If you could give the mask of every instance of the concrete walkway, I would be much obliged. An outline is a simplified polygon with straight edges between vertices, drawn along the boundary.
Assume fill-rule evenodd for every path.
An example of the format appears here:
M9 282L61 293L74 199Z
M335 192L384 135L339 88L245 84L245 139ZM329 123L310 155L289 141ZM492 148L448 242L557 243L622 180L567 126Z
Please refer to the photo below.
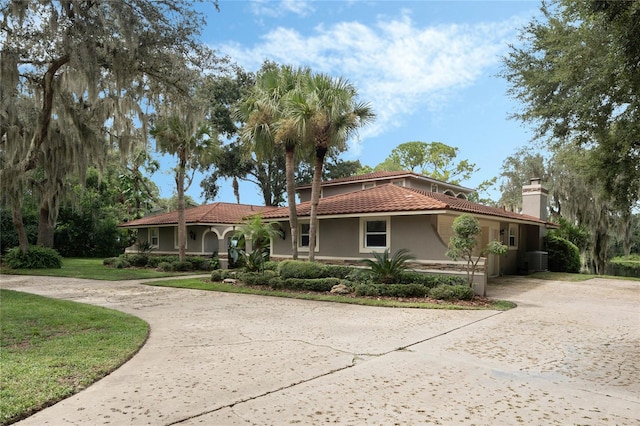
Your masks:
M85 390L22 421L20 425L159 425L312 424L335 423L341 424L590 425L636 425L640 423L640 282L595 279L581 284L516 278L502 279L489 286L488 296L515 301L520 307L509 311L451 311L377 308L266 297L153 287L134 282L110 282L44 277L1 276L0 287L113 308L139 316L151 325L151 336L138 355L110 375Z

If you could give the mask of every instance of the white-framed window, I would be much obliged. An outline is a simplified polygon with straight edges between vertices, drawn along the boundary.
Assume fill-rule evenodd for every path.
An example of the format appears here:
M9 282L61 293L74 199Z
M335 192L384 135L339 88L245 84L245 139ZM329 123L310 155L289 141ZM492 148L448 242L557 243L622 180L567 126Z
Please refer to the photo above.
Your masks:
M431 192L438 192L438 185L433 183L431 185Z
M391 183L398 186L404 187L405 185L405 179L398 179L396 180L392 180Z
M368 253L372 251L381 252L390 247L390 217L372 217L370 218L360 218L360 252Z
M174 227L174 247L175 249L179 249L179 238L178 227ZM189 245L189 233L188 228L185 237L185 249L187 249Z
M148 241L150 246L156 248L160 247L159 246L159 228L149 228L148 231Z
M372 188L376 186L375 182L371 182L367 183L363 183L362 188L363 189L367 189Z
M310 233L310 223L298 223L298 248L302 251L309 251ZM319 222L316 226L315 251L319 251L319 240L318 235L319 237Z
M518 225L514 224L510 224L509 226L508 235L508 244L507 244L509 248L517 248L518 244Z

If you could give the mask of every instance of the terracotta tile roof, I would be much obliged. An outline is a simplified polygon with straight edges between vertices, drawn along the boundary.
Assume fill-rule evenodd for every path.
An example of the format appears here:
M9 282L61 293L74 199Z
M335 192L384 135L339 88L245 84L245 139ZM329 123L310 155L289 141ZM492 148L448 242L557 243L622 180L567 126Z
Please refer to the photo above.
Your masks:
M540 223L546 223L536 218L498 208L486 206L440 193L435 193L389 184L357 191L320 199L318 209L318 216L359 214L368 213L409 212L424 211L449 210L479 214ZM283 207L263 213L263 219L288 218L288 207ZM301 217L310 216L311 201L302 203L297 206L298 215Z
M471 189L458 185L449 183L417 173L409 171L378 171L370 173L325 181L322 182L322 186L330 186L362 181L371 181L407 177L411 177L440 183L454 187L458 187L462 189L469 190ZM311 184L307 184L298 186L297 189L307 189L311 188Z
M218 202L212 204L194 207L185 210L186 223L218 224L234 224L242 222L246 217L274 209L274 207L257 206L251 205ZM178 224L178 212L174 211L167 213L145 217L124 223L119 225L121 227L132 227L162 225Z

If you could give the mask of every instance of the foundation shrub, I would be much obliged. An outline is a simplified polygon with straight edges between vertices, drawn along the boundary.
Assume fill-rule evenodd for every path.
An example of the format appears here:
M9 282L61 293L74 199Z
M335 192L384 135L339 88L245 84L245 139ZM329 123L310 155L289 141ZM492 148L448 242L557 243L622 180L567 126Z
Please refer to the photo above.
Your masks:
M355 285L355 294L358 296L374 296L397 297L426 297L429 292L429 288L419 284L382 284L364 283Z
M285 288L285 284L283 279L278 276L276 276L270 279L269 280L269 286L273 289L283 289Z
M195 271L207 271L211 270L211 263L210 259L202 257L196 256L192 256L194 257L188 257L186 260L192 264L191 269Z
M355 269L352 267L341 265L324 265L323 272L323 277L330 277L342 279L347 279L347 276Z
M184 272L192 270L192 264L190 261L186 260L184 261L180 261L172 262L173 271L180 272Z
M436 287L429 290L429 297L440 300L473 300L474 295L473 289L466 285L440 285Z
M32 269L55 268L62 268L62 258L56 250L36 245L32 245L28 249L26 253L22 252L19 247L12 248L2 258L3 264L13 269Z
M157 268L158 269L164 272L170 272L174 271L174 264L171 262L170 262L163 261L158 263Z
M327 278L315 278L311 279L289 278L283 279L283 284L285 289L319 292L329 292L332 288L334 286L342 283L346 285L351 285L350 282L336 278L329 277Z
M137 267L143 267L147 266L149 258L147 255L141 254L134 254L130 255L126 255L126 258L132 266Z
M322 278L323 276L324 265L316 262L311 262L295 260L287 260L279 263L278 269L278 273L283 279L294 278L309 279Z
M280 262L272 261L265 261L263 265L264 270L266 270L277 271L279 263Z
M238 274L238 278L243 282L248 285L256 286L269 285L270 279L276 277L276 272L272 271L265 270L264 273L256 272L243 272Z
M367 269L353 268L345 278L350 281L357 284L367 284L373 282L373 273Z
M147 263L147 267L152 268L157 268L158 266L162 261L162 260L160 256L149 256L148 259Z
M405 271L400 274L398 281L403 284L420 284L429 288L434 288L440 285L463 285L467 282L464 277L457 276L441 275L429 274L412 271Z
M544 239L545 250L548 252L548 267L551 272L560 272L579 273L581 264L579 250L577 246L564 238L553 235L547 235Z
M114 268L121 269L125 269L130 267L131 265L129 261L128 261L126 257L119 257L114 261L113 266Z

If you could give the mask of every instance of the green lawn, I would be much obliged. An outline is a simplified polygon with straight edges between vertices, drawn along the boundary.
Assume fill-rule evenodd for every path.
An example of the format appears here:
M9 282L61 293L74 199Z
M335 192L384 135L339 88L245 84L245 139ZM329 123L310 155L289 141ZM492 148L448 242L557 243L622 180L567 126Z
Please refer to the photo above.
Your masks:
M71 258L64 258L62 268L42 269L16 269L4 268L0 269L0 273L5 274L28 275L68 277L113 281L156 278L185 275L192 275L200 272L181 273L171 272L160 272L153 269L134 268L122 269L118 269L103 265L103 259Z
M135 317L114 310L7 290L0 290L1 305L0 314L0 363L2 367L0 378L0 425L9 424L76 393L111 372L134 355L146 340L149 331L147 323Z
M177 279L169 280L146 282L146 285L225 292L280 297L353 304L382 307L392 307L434 309L447 309L454 310L471 309L508 310L516 307L514 303L506 301L496 300L487 306L471 306L444 302L440 303L417 302L401 301L388 298L367 298L333 295L321 293L297 292L279 291L238 285L234 285L217 282L212 282L207 279Z

